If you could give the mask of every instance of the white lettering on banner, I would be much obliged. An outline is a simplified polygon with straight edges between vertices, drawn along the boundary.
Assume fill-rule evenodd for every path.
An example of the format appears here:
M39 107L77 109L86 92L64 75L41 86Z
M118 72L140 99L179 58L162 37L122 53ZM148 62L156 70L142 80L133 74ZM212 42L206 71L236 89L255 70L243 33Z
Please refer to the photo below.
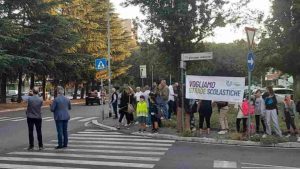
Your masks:
M244 93L245 85L245 78L243 77L228 77L206 76L199 76L187 75L186 78L186 98L191 99L213 100L216 101L238 102L242 102Z

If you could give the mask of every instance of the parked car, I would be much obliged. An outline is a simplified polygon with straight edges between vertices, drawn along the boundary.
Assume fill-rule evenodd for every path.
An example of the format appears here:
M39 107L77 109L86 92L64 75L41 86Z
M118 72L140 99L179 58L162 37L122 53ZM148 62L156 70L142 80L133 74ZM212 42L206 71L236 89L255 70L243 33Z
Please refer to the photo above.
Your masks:
M14 94L16 95L12 95L11 98L11 102L17 102L18 100L18 94ZM21 100L20 101L24 100L25 95L26 96L28 96L28 92L22 92L21 96ZM29 99L27 97L26 98ZM27 99L25 99L25 100L26 100Z
M8 90L6 93L6 97L8 98L12 98L11 97L18 94L18 90Z
M86 101L86 105L90 105L88 104L94 105L92 104L97 103L99 106L101 103L101 98L99 96L97 91L92 91L90 92L89 92L85 99Z

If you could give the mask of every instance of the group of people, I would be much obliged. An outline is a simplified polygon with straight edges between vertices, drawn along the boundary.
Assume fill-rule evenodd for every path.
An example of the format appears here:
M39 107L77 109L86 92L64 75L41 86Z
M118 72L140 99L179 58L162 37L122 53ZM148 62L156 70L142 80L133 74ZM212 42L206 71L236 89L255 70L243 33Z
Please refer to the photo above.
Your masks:
M160 125L161 119L170 119L173 113L178 113L178 107L181 108L181 94L179 84L175 82L173 85L167 86L166 81L162 80L158 86L155 83L151 89L147 85L143 88L137 87L135 92L131 87L126 87L122 93L118 95L117 90L113 89L112 101L111 101L115 116L119 123L116 127L120 128L122 121L125 115L127 122L125 126L131 125L134 121L133 111L136 113L137 121L140 125L139 131L145 131L147 126L152 126L152 131L157 132ZM236 132L251 132L262 133L266 136L272 134L271 126L273 123L274 129L276 134L281 137L282 135L279 125L278 113L282 111L278 109L278 103L272 87L267 87L267 91L263 94L261 90L257 90L254 95L253 103L250 104L246 96L244 96L243 102L235 104L235 107L237 111L236 124ZM229 130L228 120L229 102L214 102L210 100L200 100L188 99L184 98L184 112L190 116L190 126L192 130L196 130L194 114L199 112L199 124L200 134L205 132L210 135L211 123L211 118L213 111L213 105L217 106L219 114L219 122L221 130L217 134L226 134ZM296 107L295 103L290 96L286 95L283 105L283 117L285 121L289 136L292 130L296 133L297 129L294 120L296 111ZM254 115L255 119L255 127L252 123L251 125L254 131L248 131L248 119L249 115ZM204 129L204 121L206 124L206 129ZM259 130L262 125L263 131ZM119 104L118 103L118 99L120 99ZM118 107L119 105L119 114L118 111Z
M69 111L70 109L71 111L71 105L70 100L66 97L64 95L64 90L60 85L57 89L58 96L55 98L50 106L50 109L53 113L57 131L58 145L54 148L57 149L67 148L68 144L68 122L70 118ZM43 100L38 96L38 92L39 92L38 88L34 88L29 92L29 96L27 102L28 104L26 112L28 128L29 141L29 145L28 150L33 150L34 148L34 137L33 132L35 126L36 129L38 142L39 150L43 150L44 149L43 145L42 132L42 110Z
M135 122L134 117L134 112L136 115L136 120L140 125L139 131L143 132L146 130L146 126L152 126L152 132L158 132L158 126L160 126L162 119L170 119L172 114L176 111L175 99L178 95L174 88L177 89L178 83L168 86L167 85L165 80L161 80L159 84L154 83L152 87L146 86L142 88L137 86L135 91L129 86L124 88L121 94L114 88L112 89L113 93L111 97L111 105L114 112L115 117L113 118L118 119L119 124L117 126L119 129L125 116L126 120L126 124L123 126L127 127Z

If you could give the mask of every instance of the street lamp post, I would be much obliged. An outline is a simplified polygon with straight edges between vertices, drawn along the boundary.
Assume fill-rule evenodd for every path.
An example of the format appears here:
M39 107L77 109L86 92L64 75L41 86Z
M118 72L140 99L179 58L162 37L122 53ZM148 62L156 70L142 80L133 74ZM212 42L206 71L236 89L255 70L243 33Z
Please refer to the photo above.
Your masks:
M252 51L254 39L256 31L256 29L247 27L245 27L245 29L247 37L248 45L248 49L249 51L247 60L248 70L248 105L249 103L248 108L249 106L248 111L248 136L250 140L251 130L251 117L250 110L251 102L250 104L251 96L251 78L252 72L254 68L254 61L253 56L254 56Z
M107 14L107 47L108 45L107 49L108 59L107 57L108 61L108 86L109 88L108 90L109 100L111 96L111 48L110 33L110 0L107 0L108 5Z

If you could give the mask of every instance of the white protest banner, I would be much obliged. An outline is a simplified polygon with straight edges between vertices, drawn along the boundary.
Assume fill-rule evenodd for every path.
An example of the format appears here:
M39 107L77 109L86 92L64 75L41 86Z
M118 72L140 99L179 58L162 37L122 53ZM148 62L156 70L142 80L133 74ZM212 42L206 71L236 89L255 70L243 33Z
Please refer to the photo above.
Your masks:
M206 76L199 76L187 75L186 78L186 98L191 99L211 100L216 101L237 102L242 102L244 93L245 85L245 78L243 77L228 77Z

